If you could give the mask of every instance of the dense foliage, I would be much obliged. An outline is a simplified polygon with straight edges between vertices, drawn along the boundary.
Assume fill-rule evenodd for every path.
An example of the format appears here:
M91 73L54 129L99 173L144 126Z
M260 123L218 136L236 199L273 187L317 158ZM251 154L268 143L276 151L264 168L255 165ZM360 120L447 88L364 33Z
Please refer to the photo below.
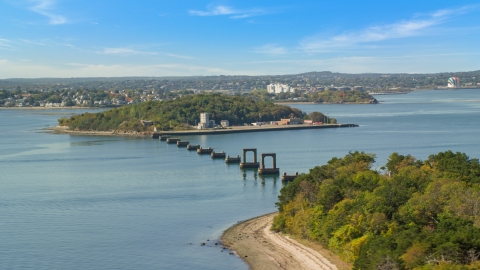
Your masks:
M259 121L273 121L292 116L302 118L307 117L303 112L297 109L286 106L276 105L270 102L256 102L252 99L238 96L230 96L218 94L202 94L198 95L190 95L175 100L167 101L149 101L129 106L114 109L94 114L86 113L68 118L59 119L59 125L68 126L72 130L89 130L104 131L117 130L144 131L151 127L147 127L143 126L140 120L147 120L152 121L154 126L161 130L180 129L185 129L199 121L200 113L206 112L210 113L210 119L219 124L221 120L228 120L230 125L234 125Z
M376 100L372 96L365 92L357 90L350 90L346 91L340 90L326 90L324 91L312 93L308 95L308 100L313 102L320 103L376 103Z
M244 94L245 97L250 97L257 101L265 101L269 100L294 102L297 101L305 101L319 103L378 103L374 97L363 91L355 90L329 90L306 93L305 94L297 92L293 93L280 93L276 94L272 93L268 93L266 89L257 89Z
M471 159L462 153L448 151L432 155L425 161L417 160L411 156L405 156L393 153L380 173L370 168L376 156L362 152L351 152L343 158L333 158L325 165L312 168L309 173L299 176L291 183L282 189L278 204L279 214L274 221L273 229L320 242L345 260L353 263L355 269L480 269L480 165L478 159Z

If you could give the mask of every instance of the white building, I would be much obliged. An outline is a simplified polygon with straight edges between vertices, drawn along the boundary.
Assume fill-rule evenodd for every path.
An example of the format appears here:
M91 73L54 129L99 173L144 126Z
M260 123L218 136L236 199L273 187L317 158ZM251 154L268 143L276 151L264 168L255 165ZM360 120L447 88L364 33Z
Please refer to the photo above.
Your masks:
M199 123L197 128L199 129L210 128L214 128L215 126L216 125L214 120L210 120L209 117L209 113L201 113L200 116L200 123Z
M201 113L200 116L200 123L209 123L209 113Z
M282 84L271 84L267 86L267 89L268 93L272 93L276 94L283 93L287 93L289 92L294 93L295 91L295 89L290 87L290 86Z

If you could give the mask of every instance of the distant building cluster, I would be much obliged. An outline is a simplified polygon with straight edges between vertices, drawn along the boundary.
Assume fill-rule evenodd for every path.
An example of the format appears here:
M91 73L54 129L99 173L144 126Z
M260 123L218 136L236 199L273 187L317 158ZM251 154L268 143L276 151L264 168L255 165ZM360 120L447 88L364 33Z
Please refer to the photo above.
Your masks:
M290 86L283 84L269 84L268 86L267 84L267 89L268 93L272 93L276 94L283 93L293 93L295 92L295 88L291 88Z

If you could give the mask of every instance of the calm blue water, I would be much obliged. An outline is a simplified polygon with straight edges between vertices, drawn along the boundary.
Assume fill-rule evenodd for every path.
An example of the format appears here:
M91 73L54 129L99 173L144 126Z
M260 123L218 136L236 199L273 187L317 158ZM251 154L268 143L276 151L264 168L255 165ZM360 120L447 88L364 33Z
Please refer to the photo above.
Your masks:
M42 111L12 110L0 110L0 269L249 269L238 257L229 255L214 244L225 229L239 221L277 210L274 206L282 184L279 179L272 178L260 179L253 170L244 172L234 165L227 166L222 160L214 160L156 140L107 137L93 137L45 134L40 130L47 125L54 126L58 118L83 111L60 110ZM309 168L322 164L334 156L342 157L350 151L359 150L377 154L377 167L384 165L388 156L394 151L425 159L431 154L447 150L464 152L473 158L480 158L480 90L457 90L453 91L422 91L403 95L377 96L383 103L376 105L296 105L305 112L322 111L344 123L359 123L359 128L289 131L209 136L190 136L184 139L234 155L241 154L241 148L258 148L259 153L275 152L282 173L307 172Z

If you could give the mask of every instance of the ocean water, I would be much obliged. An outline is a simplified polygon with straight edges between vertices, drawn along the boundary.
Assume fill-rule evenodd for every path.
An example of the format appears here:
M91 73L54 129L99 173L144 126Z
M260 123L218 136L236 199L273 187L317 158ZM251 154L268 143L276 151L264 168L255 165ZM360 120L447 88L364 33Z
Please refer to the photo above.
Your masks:
M275 211L275 203L282 185L279 177L260 178L254 170L243 171L236 165L226 165L223 160L215 160L157 140L110 137L75 136L46 134L41 130L47 126L54 126L58 118L86 110L0 110L0 269L248 269L241 259L223 251L217 243L223 231L239 221L263 214ZM475 90L419 91L404 95L376 96L382 103L374 105L293 105L306 112L321 111L343 123L356 123L361 127L202 136L186 136L181 139L233 155L241 155L241 148L257 148L259 153L273 152L277 154L277 164L282 173L305 173L314 166L323 164L333 157L342 157L350 151L358 150L377 154L376 168L384 165L390 153L410 154L420 159L426 159L429 155L448 150L463 152L473 158L480 158L480 89Z

